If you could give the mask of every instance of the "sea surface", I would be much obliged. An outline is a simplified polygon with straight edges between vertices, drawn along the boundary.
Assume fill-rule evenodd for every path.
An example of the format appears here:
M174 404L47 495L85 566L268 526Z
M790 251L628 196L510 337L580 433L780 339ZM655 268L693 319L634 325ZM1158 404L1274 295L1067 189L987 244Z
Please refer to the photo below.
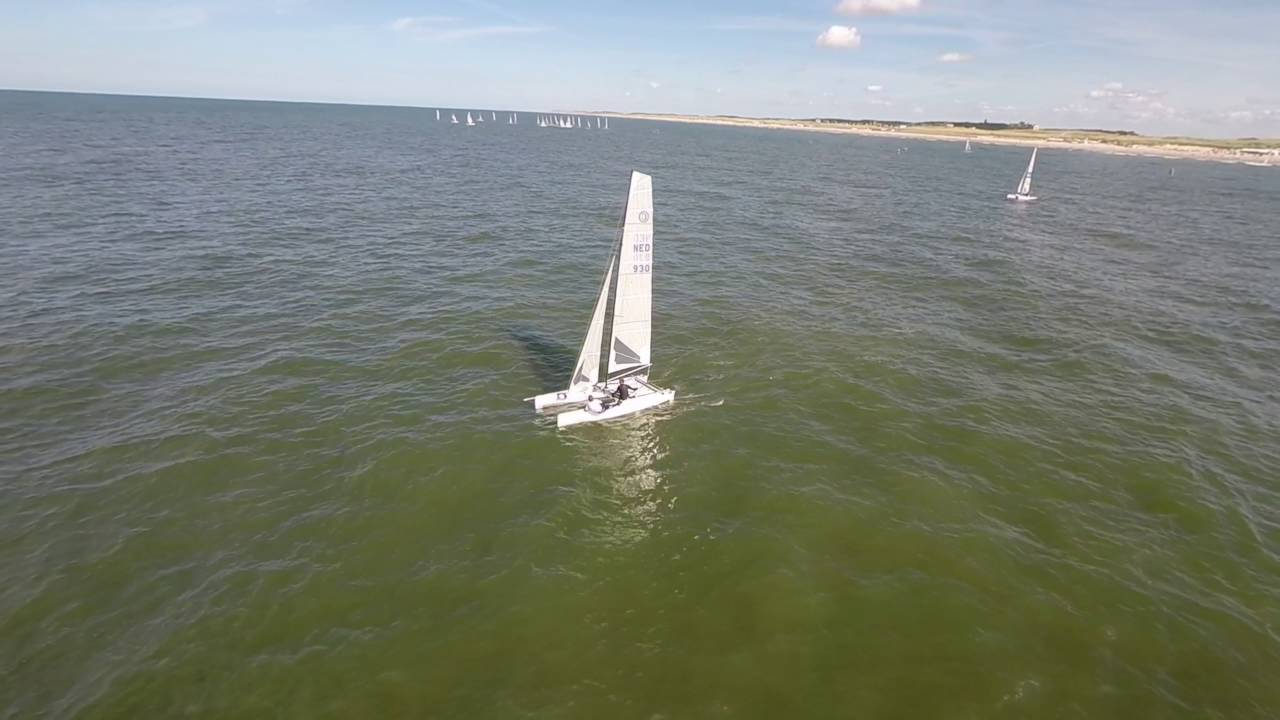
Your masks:
M0 92L0 718L1227 718L1280 717L1280 170L1051 150L1039 154L1033 204L1005 202L1028 158L1026 148L793 132L611 119L609 130L539 130L532 114L468 129L417 109ZM618 423L559 431L520 399L564 384L582 339L632 168L655 177L654 381L678 391L671 408Z

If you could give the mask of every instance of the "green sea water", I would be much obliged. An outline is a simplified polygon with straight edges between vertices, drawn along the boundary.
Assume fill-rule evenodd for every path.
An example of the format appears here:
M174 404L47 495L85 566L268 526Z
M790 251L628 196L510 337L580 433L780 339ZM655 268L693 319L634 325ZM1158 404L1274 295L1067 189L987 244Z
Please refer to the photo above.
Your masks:
M0 92L0 718L296 717L301 718L1272 718L1280 709L1280 170L1045 150L1037 163L1036 204L1004 201L1026 163L1026 149L793 132L612 120L609 130L553 131L522 123L455 128L426 110ZM632 168L655 177L654 381L678 391L673 407L623 422L558 431L519 399L563 385L582 339Z

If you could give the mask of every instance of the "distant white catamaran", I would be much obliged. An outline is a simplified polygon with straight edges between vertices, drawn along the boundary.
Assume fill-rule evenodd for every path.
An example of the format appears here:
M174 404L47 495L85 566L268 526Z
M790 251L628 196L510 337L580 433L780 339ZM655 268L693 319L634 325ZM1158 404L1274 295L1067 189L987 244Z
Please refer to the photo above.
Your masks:
M469 127L474 127L476 124L472 117L471 113L468 111L466 115L466 120L465 124Z
M970 140L966 139L964 150L965 153L971 153L972 151Z
M459 124L459 121L456 115L456 113L451 113L451 124L455 125Z
M562 428L577 424L619 418L674 401L675 391L658 387L647 381L651 366L652 327L651 323L653 256L653 219L652 180L649 175L633 171L621 228L603 278L585 338L567 388L525 399L534 401L535 411L557 412L557 425Z
M1008 193L1006 197L1008 200L1021 201L1032 201L1038 198L1030 194L1032 177L1037 155L1038 148L1034 148L1027 167L1014 193Z

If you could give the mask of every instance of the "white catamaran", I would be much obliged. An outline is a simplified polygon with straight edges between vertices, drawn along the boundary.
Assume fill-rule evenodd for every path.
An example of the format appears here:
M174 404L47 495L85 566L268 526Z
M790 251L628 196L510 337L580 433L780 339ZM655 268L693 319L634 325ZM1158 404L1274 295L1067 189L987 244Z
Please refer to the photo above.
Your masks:
M1034 169L1038 148L1034 148L1028 165L1014 193L1008 193L1006 197L1008 200L1023 201L1032 201L1038 198L1030 194L1032 175Z
M651 364L651 322L653 251L653 221L652 178L648 175L633 171L621 228L602 281L589 326L567 389L525 399L533 401L535 411L557 412L557 426L562 428L577 424L618 418L674 401L675 391L654 386L647 380Z
M966 139L966 142L964 148L964 152L967 153L971 153L972 151L971 144L969 139Z

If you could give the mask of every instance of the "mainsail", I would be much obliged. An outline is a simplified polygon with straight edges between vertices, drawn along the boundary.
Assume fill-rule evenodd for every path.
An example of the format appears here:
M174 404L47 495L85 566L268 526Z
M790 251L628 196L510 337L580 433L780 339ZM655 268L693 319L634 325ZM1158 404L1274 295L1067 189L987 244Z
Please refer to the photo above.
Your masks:
M617 264L607 348L608 356L606 379L645 371L651 361L651 319L653 252L653 219L652 178L648 175L633 171L618 249L615 254Z
M1022 195L1029 195L1031 187L1031 182L1038 148L1033 148L1032 156L1017 188L1016 193Z

